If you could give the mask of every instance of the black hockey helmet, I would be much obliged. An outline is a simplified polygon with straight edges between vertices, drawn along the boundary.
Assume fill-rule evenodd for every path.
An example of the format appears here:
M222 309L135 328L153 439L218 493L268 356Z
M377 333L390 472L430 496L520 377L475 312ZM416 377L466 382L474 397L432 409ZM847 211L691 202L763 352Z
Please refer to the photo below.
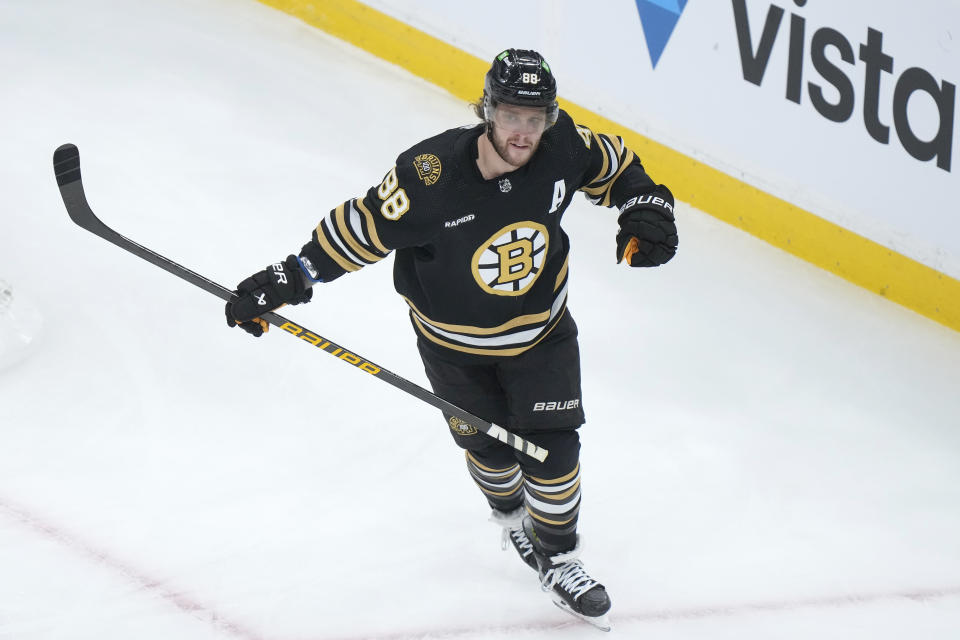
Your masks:
M558 118L557 89L556 81L548 64L538 52L532 50L514 49L510 48L500 53L495 59L485 77L483 103L485 120L492 121L495 108L500 103L529 107L543 107L546 111L547 127L553 125Z

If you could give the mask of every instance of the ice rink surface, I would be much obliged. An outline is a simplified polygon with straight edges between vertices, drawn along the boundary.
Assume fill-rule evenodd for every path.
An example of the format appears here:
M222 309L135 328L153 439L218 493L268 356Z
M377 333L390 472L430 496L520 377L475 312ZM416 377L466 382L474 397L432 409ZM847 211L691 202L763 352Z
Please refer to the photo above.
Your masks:
M72 225L63 209L51 169L52 150L67 141L80 147L89 202L119 232L227 286L299 248L327 209L379 182L400 151L435 132L474 121L466 105L411 75L253 1L0 0L0 217L0 277L10 282L21 305L32 304L44 320L26 358L0 372L0 636L3 640L204 639L279 640L570 639L602 636L554 608L529 570L505 551L438 411L277 331L258 341L225 326L220 301ZM687 206L678 205L681 250L673 263L652 271L614 265L615 214L578 198L564 218L572 242L570 307L580 327L587 423L582 430L584 561L612 594L613 637L654 640L949 639L960 638L960 335L770 247ZM390 264L376 265L321 287L310 305L288 310L289 317L419 384L426 384L403 302L392 291Z

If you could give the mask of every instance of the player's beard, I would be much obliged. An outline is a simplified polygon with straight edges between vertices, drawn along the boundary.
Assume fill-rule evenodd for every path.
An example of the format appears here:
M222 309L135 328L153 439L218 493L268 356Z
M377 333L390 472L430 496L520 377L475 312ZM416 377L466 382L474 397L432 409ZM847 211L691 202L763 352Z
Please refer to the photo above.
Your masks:
M495 126L491 123L488 130L488 136L494 149L503 161L512 166L518 168L524 166L532 157L538 148L542 136L539 136L531 143L529 148L524 152L512 148L509 141L511 137L501 139ZM523 153L524 155L518 158L510 155Z

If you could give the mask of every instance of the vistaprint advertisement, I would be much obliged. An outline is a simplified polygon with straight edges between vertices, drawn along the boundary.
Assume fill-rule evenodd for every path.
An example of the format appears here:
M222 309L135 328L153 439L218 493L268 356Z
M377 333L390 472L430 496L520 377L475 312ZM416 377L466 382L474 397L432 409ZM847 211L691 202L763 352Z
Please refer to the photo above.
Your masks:
M960 81L959 4L919 0L905 10L902 3L853 0L841 3L818 0L719 0L711 3L680 0L630 0L588 4L569 0L518 3L498 0L477 4L424 0L413 5L401 0L366 0L369 4L485 60L506 47L531 47L543 52L555 70L562 96L650 138L954 278L960 277L960 214L954 203L960 193L956 85Z

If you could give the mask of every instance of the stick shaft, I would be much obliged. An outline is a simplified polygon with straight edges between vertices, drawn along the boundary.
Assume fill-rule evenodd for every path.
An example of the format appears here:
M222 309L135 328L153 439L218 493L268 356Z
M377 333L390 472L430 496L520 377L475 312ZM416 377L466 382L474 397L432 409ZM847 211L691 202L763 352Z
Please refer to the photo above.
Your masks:
M54 152L54 168L61 195L70 218L80 227L198 287L226 301L234 297L233 292L213 281L118 233L99 219L87 202L81 178L79 152L75 145L65 143ZM480 431L542 462L548 456L548 451L439 397L435 394L316 333L273 312L260 316L271 324L315 347L459 419Z

